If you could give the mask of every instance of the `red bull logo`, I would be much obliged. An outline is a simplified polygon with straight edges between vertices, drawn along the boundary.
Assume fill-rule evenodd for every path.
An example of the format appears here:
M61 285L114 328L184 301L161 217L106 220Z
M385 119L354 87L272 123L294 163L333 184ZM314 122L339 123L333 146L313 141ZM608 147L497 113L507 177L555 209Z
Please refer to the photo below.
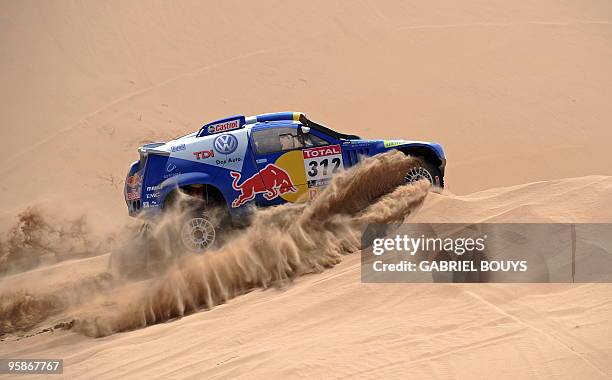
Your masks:
M142 178L137 174L133 174L135 175L129 176L127 177L126 182L127 186L133 188L137 187L141 182Z
M238 184L241 178L241 173L237 172L232 172L229 174L233 177L232 186L233 189L241 193L232 203L232 207L238 207L254 199L257 194L263 194L264 199L271 200L276 198L280 195L291 192L292 193L297 191L288 173L281 168L273 164L268 164L267 166L249 178L245 179L241 184ZM265 187L267 183L269 187Z

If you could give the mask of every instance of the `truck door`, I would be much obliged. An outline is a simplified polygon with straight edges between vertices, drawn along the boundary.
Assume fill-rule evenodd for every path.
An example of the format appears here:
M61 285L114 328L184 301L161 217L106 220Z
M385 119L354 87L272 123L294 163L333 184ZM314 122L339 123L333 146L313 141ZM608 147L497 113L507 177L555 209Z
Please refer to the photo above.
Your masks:
M268 193L263 194L263 205L269 205L290 202L306 201L316 193L317 188L327 183L333 174L342 168L342 157L339 145L330 146L328 141L313 135L301 133L298 125L271 126L265 125L253 127L252 136L255 161ZM333 158L331 152L336 152Z

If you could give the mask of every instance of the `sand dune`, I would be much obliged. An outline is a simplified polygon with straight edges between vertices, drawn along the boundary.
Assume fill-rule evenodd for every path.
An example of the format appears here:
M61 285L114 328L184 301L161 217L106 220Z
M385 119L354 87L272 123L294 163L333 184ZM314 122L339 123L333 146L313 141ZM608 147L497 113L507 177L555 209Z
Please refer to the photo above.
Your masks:
M0 3L0 140L4 149L0 162L0 233L2 237L34 206L41 212L35 241L46 248L42 267L0 278L0 294L25 290L53 297L28 299L31 311L58 300L53 311L25 321L28 332L6 334L0 344L0 357L57 357L65 359L69 378L119 378L322 377L513 378L611 378L610 286L606 284L558 285L451 285L361 284L358 254L343 256L340 263L319 273L303 275L280 287L251 291L215 308L148 327L94 339L72 330L42 331L76 315L114 312L122 291L138 295L147 284L107 281L108 253L130 227L122 194L124 174L142 142L165 140L197 129L205 122L236 113L250 114L296 109L329 126L369 138L402 138L443 143L448 157L446 194L429 194L422 207L410 216L411 221L498 222L612 222L612 168L608 154L611 120L612 2L602 1L516 3L474 0L457 4L410 1L306 2L289 4L270 0L248 3L133 1L79 2L26 0Z
M610 286L606 284L475 285L361 284L359 254L345 256L340 264L321 273L298 278L287 286L249 293L210 310L193 314L177 320L103 338L92 339L70 331L57 330L21 339L12 333L0 346L0 356L63 357L67 362L66 372L73 378L109 377L217 377L320 376L405 377L406 372L418 377L482 378L565 377L607 378L612 372L609 357L612 350L608 316L612 309L609 299ZM584 177L494 189L465 196L430 194L422 209L411 218L433 221L564 221L569 217L576 222L609 222L612 216L598 211L612 200L612 177ZM70 273L84 261L65 262L53 268L53 273ZM23 274L30 284L47 275L43 270ZM87 267L105 269L102 259L96 264L87 263ZM492 218L482 218L486 211Z

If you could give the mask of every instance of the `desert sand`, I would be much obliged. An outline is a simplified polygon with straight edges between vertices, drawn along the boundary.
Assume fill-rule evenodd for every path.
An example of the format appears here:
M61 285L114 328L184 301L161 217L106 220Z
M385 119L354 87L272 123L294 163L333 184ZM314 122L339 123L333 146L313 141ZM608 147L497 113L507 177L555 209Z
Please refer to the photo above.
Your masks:
M0 94L1 183L0 233L6 234L25 210L36 205L49 226L68 228L83 217L87 239L66 241L50 227L43 241L72 254L66 260L0 278L0 294L26 289L40 295L68 284L87 291L70 293L72 307L44 317L26 331L10 332L0 343L0 357L64 358L67 378L385 377L396 378L606 378L612 377L612 286L605 284L489 285L361 284L359 254L342 256L337 265L264 290L259 288L206 311L94 339L78 331L47 328L81 313L112 314L116 305L93 299L100 293L119 299L142 291L139 283L127 284L119 294L107 288L105 273L111 245L101 238L131 226L123 200L122 183L129 163L137 159L136 147L147 141L164 141L199 128L205 122L229 115L298 110L329 126L369 138L401 138L441 142L448 153L446 193L431 193L409 217L412 221L509 222L612 222L612 165L607 151L610 139L612 80L612 2L601 1L519 3L474 1L451 4L409 1L280 3L274 2L208 4L204 2L70 2L4 1L0 6L0 75L3 85ZM83 258L82 250L97 254Z

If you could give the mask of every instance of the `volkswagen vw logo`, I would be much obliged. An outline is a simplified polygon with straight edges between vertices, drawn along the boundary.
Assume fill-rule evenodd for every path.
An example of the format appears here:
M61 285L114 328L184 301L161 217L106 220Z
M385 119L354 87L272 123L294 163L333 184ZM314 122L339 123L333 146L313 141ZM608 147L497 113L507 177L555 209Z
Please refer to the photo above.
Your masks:
M231 154L237 149L238 145L238 141L236 137L230 134L224 134L215 138L214 143L214 149L218 152L222 154Z

